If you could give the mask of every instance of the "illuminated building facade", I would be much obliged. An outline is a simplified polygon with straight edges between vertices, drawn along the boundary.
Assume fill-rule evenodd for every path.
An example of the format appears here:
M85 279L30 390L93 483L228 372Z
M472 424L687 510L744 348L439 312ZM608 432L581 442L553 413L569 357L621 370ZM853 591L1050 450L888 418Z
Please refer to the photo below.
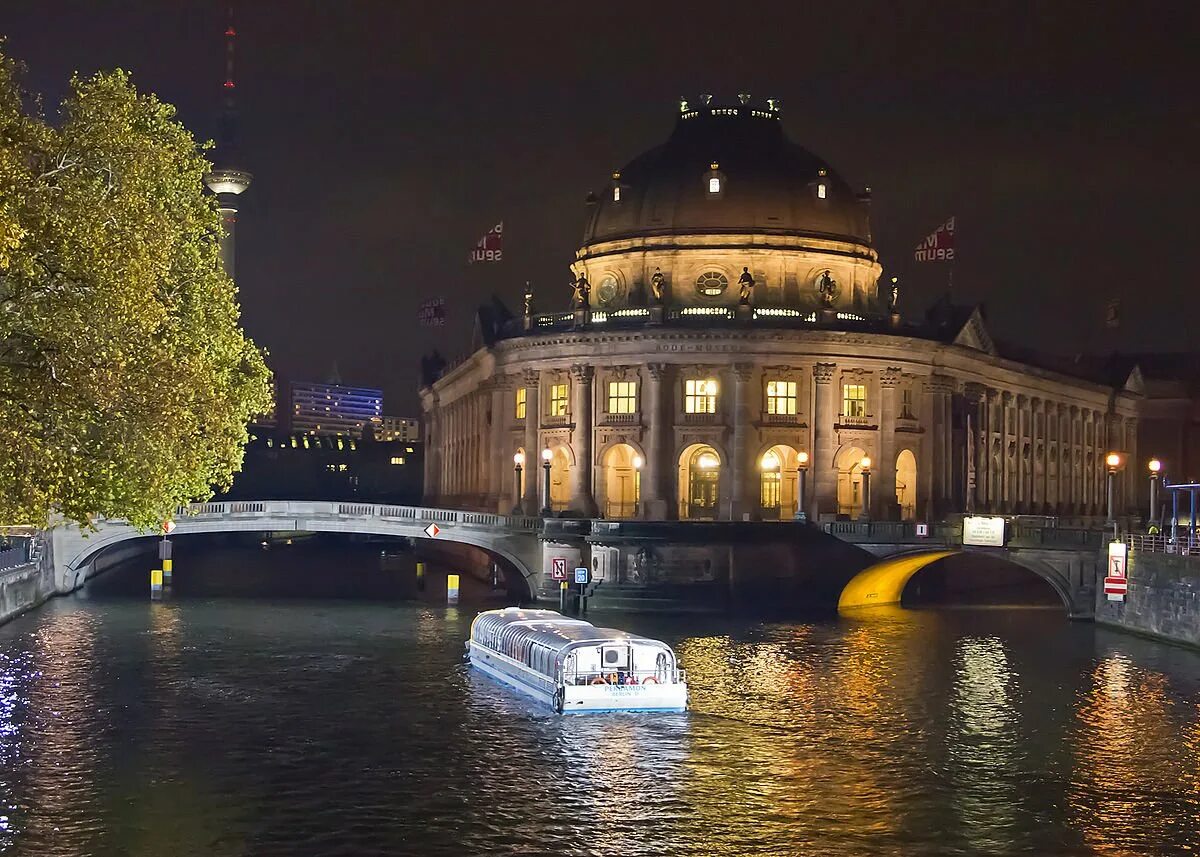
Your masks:
M421 428L420 420L415 418L405 418L389 416L384 416L373 419L370 427L375 439L379 441L403 441L409 443L419 442L421 438L420 432Z
M1137 377L1110 384L1013 358L992 340L980 310L942 305L921 319L903 319L872 244L868 192L856 192L824 161L786 138L775 101L758 106L746 98L733 105L683 103L671 138L616 171L594 203L572 269L578 284L571 309L541 313L527 304L525 315L496 326L487 344L421 389L427 448L424 497L432 505L537 513L542 507L543 455L550 462L550 506L553 511L618 518L727 520L791 518L802 503L809 517L935 518L966 510L1087 517L1105 514L1106 453L1117 450L1127 462L1137 461ZM1119 503L1134 496L1132 465L1118 478Z
M338 384L292 383L289 388L290 398L288 410L291 431L323 435L344 435L352 437L361 437L365 427L382 416L382 389L351 387Z

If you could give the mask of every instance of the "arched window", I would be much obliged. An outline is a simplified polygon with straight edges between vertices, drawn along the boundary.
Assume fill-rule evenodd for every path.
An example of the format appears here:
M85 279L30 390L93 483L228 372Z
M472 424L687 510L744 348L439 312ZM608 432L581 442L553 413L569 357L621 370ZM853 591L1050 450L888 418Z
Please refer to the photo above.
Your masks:
M725 292L729 284L728 279L723 273L716 271L707 271L698 277L696 283L697 292L701 295L707 297L714 297L719 296Z

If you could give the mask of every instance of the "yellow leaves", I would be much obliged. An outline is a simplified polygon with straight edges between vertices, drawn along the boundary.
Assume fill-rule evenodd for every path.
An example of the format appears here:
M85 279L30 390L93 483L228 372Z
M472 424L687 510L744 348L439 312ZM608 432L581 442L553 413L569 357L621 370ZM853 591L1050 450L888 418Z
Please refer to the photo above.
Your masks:
M208 167L169 106L136 92L124 72L74 81L60 129L23 116L23 135L0 135L0 308L0 342L19 342L20 348L0 352L0 440L7 454L0 458L0 518L41 518L52 507L79 521L97 513L151 525L177 504L206 497L212 484L225 484L240 463L247 418L270 405L270 382L263 356L239 329L235 287L220 269L216 237L220 221L200 182ZM0 54L0 129L16 120L4 114L7 61Z

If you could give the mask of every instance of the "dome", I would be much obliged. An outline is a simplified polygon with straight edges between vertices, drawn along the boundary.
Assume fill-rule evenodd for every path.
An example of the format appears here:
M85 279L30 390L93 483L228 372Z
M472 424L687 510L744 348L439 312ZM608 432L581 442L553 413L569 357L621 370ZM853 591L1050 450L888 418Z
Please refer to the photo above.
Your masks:
M784 134L778 112L746 103L733 106L710 105L682 111L670 139L634 159L613 176L608 189L601 195L585 231L583 245L642 236L752 233L826 238L870 245L868 206L822 159L789 140Z

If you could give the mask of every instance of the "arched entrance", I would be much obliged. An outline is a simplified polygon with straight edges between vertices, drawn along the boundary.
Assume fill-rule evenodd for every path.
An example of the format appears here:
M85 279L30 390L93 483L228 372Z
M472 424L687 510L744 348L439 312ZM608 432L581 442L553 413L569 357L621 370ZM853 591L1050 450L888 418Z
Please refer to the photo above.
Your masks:
M706 444L695 444L685 449L680 457L678 478L679 492L679 518L685 520L713 520L718 517L721 459L719 453L712 447Z
M904 449L900 452L896 461L896 501L900 511L901 520L908 521L915 520L917 505L917 468L915 456L911 450Z
M838 454L835 462L837 470L837 490L838 514L856 517L862 510L862 461L867 453L857 446L849 446L843 448Z
M571 465L569 451L563 446L554 447L551 459L550 482L550 509L555 512L561 512L568 508L570 500L570 492L569 473Z
M798 492L798 452L789 445L776 445L764 452L759 461L760 485L760 505L761 515L764 520L781 520L793 518L797 510Z
M640 497L640 469L642 461L636 450L630 444L620 443L611 447L605 452L602 463L603 505L604 517L612 519L633 518L637 516Z

